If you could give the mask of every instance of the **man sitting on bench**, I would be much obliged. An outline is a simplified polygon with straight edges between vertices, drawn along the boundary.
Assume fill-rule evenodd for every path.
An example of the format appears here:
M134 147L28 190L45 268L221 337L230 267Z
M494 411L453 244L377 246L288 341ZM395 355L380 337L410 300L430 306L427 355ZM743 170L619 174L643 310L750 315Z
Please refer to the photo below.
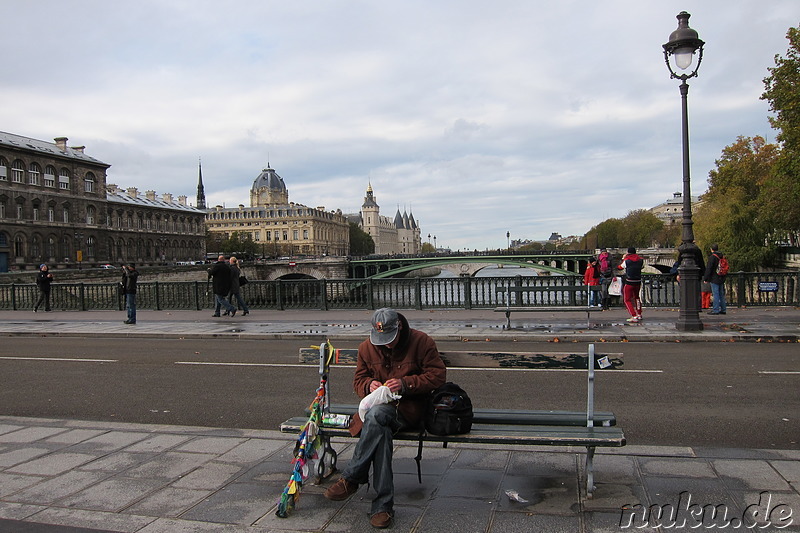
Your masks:
M410 328L405 317L392 309L383 308L374 312L370 337L359 345L353 385L357 395L362 398L384 385L402 397L396 402L376 405L369 409L363 421L355 413L349 430L354 437L361 432L352 457L339 480L326 490L325 497L335 501L345 500L357 491L360 484L367 483L370 466L373 467L373 487L378 494L372 503L370 524L378 529L390 526L393 516L394 491L392 465L393 434L399 430L420 427L429 393L446 382L446 368L433 339L423 332Z

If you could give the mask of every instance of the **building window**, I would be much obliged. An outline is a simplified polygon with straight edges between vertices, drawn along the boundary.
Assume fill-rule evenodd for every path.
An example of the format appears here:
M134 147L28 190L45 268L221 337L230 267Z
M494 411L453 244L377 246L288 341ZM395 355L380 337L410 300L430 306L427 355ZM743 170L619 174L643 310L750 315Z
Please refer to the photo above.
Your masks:
M54 222L55 217L54 216L54 208L50 207L48 209L48 222Z
M89 224L95 224L95 218L96 213L95 209L92 205L87 207L86 216L86 223Z
M45 168L44 181L44 187L55 188L56 170L53 166L49 165Z
M95 190L95 179L93 173L87 173L84 179L85 188L85 192L89 193L93 193Z
M5 219L6 217L6 205L5 201L1 201L3 202L0 202L0 219Z
M296 241L299 240L299 230L293 230L293 233L292 240Z
M33 211L33 219L34 221L38 221L39 219L39 208L38 206L34 206Z
M62 214L63 216L63 222L65 223L69 223L69 212L68 208L65 207L63 210Z
M23 183L23 178L25 170L23 162L20 160L15 160L12 165L12 182L17 183Z
M91 236L89 236L87 240L87 254L90 258L95 256L95 248L96 242L95 237Z
M16 257L24 257L24 241L22 236L16 236L14 242L14 252Z
M23 218L23 208L22 204L17 204L17 213L16 217L19 221L20 220Z
M28 174L28 184L31 185L36 185L36 186L40 185L41 167L36 163L32 163L29 169Z
M41 248L39 238L38 236L33 236L32 240L31 251L31 256L35 261L40 259L41 253Z
M61 168L59 175L59 190L70 190L70 180L69 171L65 168Z
M2 157L0 157L0 181L7 181L8 179L8 163L6 159Z
M267 241L271 241L271 232L268 230L265 231L265 236Z
M48 259L49 258L55 258L55 240L53 237L49 237L47 243L47 247L46 251Z
M308 240L309 238L309 231L306 229L304 229L303 232L303 238L304 240Z

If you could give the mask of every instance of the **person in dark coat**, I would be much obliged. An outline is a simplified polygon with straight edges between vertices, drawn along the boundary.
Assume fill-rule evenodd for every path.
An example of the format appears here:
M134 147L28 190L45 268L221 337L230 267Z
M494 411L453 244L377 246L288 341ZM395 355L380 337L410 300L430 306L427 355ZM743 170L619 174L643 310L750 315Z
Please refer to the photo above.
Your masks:
M136 301L137 283L139 274L134 263L124 264L122 271L122 290L125 298L127 314L127 318L123 323L131 325L136 324Z
M446 382L446 367L433 339L423 332L410 328L405 317L393 309L383 308L374 312L370 337L359 345L353 384L355 394L363 398L385 384L392 392L402 395L397 401L375 405L368 410L363 420L356 414L351 422L350 434L359 436L353 455L339 480L326 490L324 497L334 501L344 501L357 491L360 484L366 483L372 467L372 488L378 494L372 502L370 524L377 528L388 528L393 518L394 488L392 468L393 433L404 429L421 427L428 395Z
M235 316L237 308L230 304L227 299L231 289L231 277L232 275L230 267L224 256L220 255L217 262L208 270L208 278L212 283L212 288L215 298L215 307L213 317L220 317L221 306L226 308L226 315Z
M229 301L233 306L235 297L238 306L242 311L242 316L249 315L249 309L241 295L240 278L242 275L238 260L234 255L229 259L231 271L231 289L229 295Z
M724 287L725 277L717 273L717 268L721 259L725 255L719 249L719 245L715 243L710 246L711 253L708 260L703 279L703 281L711 283L711 289L713 302L713 306L712 310L709 314L715 315L726 314L726 300Z
M39 297L34 307L34 312L37 312L39 307L44 303L46 312L51 311L50 292L51 288L50 286L53 280L53 275L49 271L47 264L40 264L40 270L37 274L36 283L39 290Z

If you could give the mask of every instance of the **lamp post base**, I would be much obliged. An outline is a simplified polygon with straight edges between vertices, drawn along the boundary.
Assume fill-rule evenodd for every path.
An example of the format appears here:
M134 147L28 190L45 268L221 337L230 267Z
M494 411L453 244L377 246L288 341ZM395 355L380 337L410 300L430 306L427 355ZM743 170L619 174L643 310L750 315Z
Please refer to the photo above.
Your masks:
M683 331L703 331L703 325L700 319L701 297L700 290L701 286L700 279L701 273L695 259L703 254L692 241L681 245L678 249L681 253L681 264L678 270L680 277L680 310L678 319L676 323L676 329Z

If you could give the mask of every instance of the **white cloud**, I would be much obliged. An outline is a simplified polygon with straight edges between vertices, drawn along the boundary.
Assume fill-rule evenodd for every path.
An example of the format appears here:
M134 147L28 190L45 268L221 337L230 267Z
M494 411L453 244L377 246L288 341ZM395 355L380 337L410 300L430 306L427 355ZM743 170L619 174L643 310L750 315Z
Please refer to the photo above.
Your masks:
M5 73L0 82L5 105L0 113L0 129L41 139L68 135L71 144L85 144L87 153L110 164L109 182L195 198L198 158L202 157L205 189L210 204L249 204L249 186L268 161L285 180L292 201L350 212L358 210L370 181L385 215L408 209L440 245L468 249L504 246L506 230L515 238L547 238L551 233L582 234L603 219L659 203L681 188L679 83L669 79L661 47L676 26L675 14L684 9L693 14L690 23L707 43L700 75L690 81L689 107L693 187L700 193L720 151L740 135L769 135L766 103L758 99L774 55L787 52L786 30L800 20L800 5L794 0L769 2L713 0L651 3L634 0L538 2L453 0L432 3L418 0L392 4L362 1L295 3L273 0L218 3L210 0L120 3L99 0L0 2Z

